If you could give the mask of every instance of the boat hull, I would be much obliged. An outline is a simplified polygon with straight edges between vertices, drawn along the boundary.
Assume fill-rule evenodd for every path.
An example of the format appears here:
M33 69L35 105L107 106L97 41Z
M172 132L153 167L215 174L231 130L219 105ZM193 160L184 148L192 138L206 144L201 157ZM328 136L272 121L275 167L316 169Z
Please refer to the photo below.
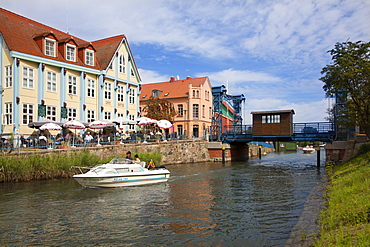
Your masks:
M302 149L303 153L306 154L311 154L315 153L315 149Z
M140 175L124 175L104 177L94 176L89 176L85 174L75 175L73 177L78 183L85 187L117 187L134 186L150 184L156 183L167 182L170 176L169 172L167 173L160 173Z

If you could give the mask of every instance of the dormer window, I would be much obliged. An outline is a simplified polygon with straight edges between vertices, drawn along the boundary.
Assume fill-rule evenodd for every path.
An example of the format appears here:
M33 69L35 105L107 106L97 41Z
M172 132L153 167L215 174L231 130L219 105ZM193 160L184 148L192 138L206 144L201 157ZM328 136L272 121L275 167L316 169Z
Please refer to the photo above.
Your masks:
M71 45L67 45L66 50L66 60L74 62L76 61L76 47Z
M91 50L86 49L85 54L85 64L87 65L94 66L94 52Z
M45 55L55 57L55 52L56 48L55 47L56 41L51 39L45 38Z
M154 98L158 98L163 91L158 90L154 89L156 90L152 90L152 97Z

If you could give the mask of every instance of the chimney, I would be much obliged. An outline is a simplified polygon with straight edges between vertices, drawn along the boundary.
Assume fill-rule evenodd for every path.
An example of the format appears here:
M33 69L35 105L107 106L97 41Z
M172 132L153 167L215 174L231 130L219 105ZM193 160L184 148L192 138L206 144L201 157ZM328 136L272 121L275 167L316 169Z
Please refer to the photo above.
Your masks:
M170 77L170 81L171 83L175 81L175 77L171 76L173 77Z
M187 76L186 79L188 80L189 79L193 79L189 76Z

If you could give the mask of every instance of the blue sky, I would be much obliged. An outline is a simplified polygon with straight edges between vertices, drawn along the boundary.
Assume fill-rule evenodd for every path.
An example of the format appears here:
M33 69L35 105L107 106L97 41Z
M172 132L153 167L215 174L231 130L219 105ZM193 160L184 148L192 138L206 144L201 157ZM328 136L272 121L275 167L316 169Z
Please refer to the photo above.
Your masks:
M322 89L323 83L319 80L321 68L331 63L331 58L327 51L333 48L336 42L355 41L370 41L370 0L204 0L74 0L55 1L45 0L0 0L1 7L47 25L69 33L74 36L91 41L122 34L127 36L137 65L144 83L168 81L172 75L179 78L209 76L212 86L226 85L230 94L236 95L243 94L246 99L243 109L245 123L251 123L250 111L295 109L294 122L304 122L325 121L326 110L332 102L326 99Z

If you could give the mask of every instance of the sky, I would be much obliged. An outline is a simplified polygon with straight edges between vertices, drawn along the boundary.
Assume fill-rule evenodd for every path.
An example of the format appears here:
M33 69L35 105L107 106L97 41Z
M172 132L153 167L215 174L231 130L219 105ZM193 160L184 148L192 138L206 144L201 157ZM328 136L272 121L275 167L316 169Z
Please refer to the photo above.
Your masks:
M333 62L328 50L333 49L337 42L356 41L370 42L370 0L104 0L67 0L61 1L39 0L0 0L1 7L90 42L122 34L126 35L143 83L167 82L171 76L182 79L208 76L212 86L225 85L229 95L243 95L246 99L242 106L242 115L245 124L251 123L251 112L295 109L294 122L299 123L326 121L327 110L333 103L333 99L326 99L323 89L323 82L319 80L322 68Z

